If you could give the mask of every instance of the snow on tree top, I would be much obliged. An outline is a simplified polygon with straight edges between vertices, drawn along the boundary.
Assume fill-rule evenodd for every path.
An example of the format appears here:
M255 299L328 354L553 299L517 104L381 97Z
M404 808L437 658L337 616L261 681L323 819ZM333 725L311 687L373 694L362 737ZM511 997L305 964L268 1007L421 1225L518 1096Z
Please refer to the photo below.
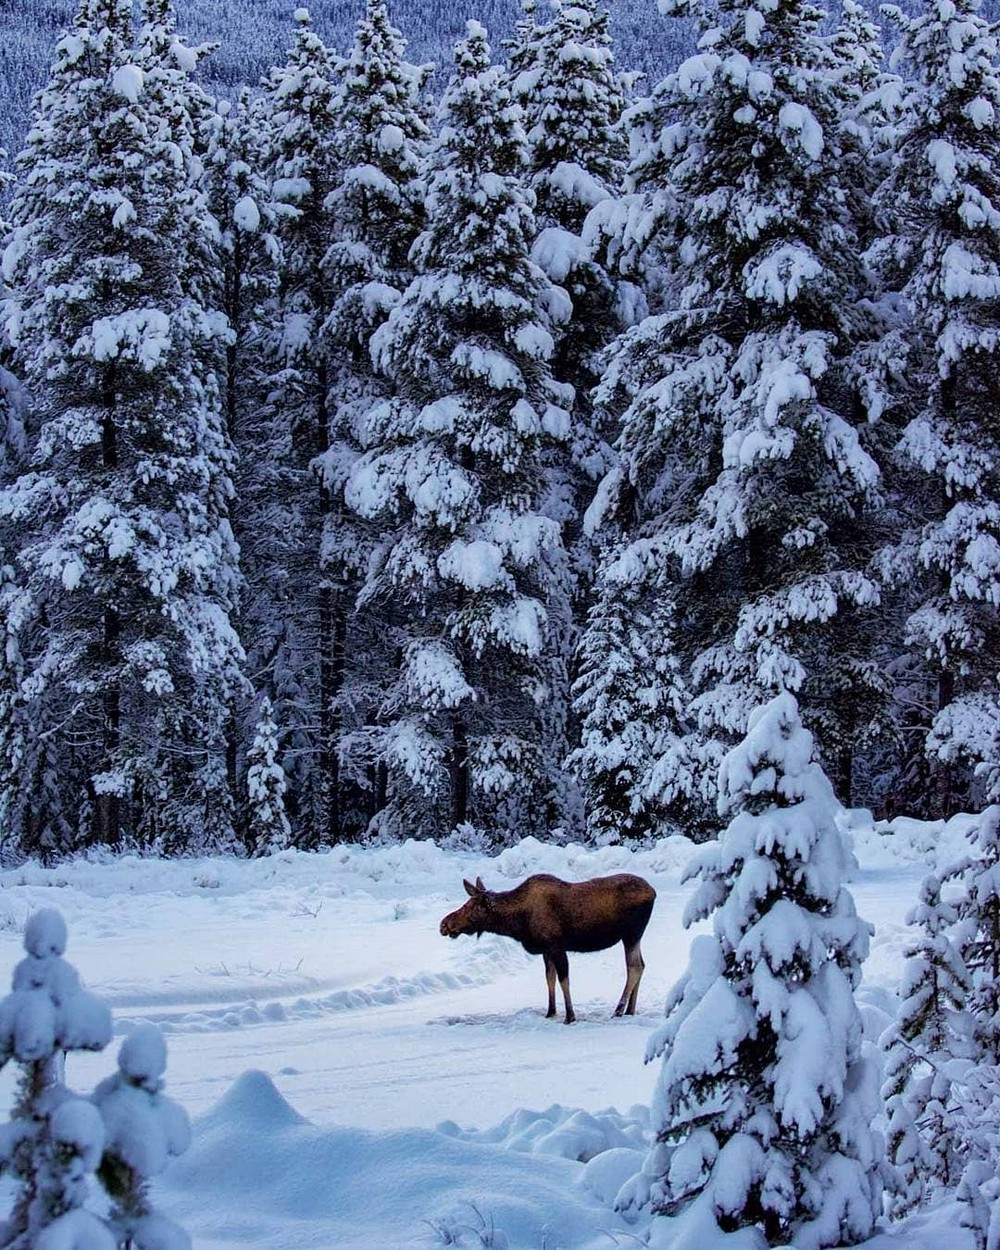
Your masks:
M47 908L35 913L26 924L24 944L28 954L14 969L11 992L0 1003L0 1066L12 1057L27 1064L48 1059L58 1050L102 1050L112 1036L110 1010L97 997L82 989L75 969L60 956L66 947L66 926L59 912Z
M98 1084L93 1096L107 1130L107 1149L120 1157L127 1166L146 1179L162 1172L171 1158L184 1152L190 1143L190 1127L187 1115L181 1107L162 1093L161 1075L166 1066L166 1046L159 1029L153 1025L142 1025L133 1030L119 1051L119 1071Z
M43 908L34 913L27 922L24 935L24 948L31 955L40 959L64 954L67 944L67 930L65 922L60 913L54 908Z
M800 722L797 702L791 693L784 691L771 701L755 709L750 716L747 734L743 741L726 756L720 769L720 809L729 810L738 804L744 795L760 793L763 787L760 778L766 778L773 784L802 776L810 768L813 752L813 736ZM765 762L776 767L760 769Z
M158 1088L160 1080L166 1069L167 1059L166 1044L161 1030L151 1023L136 1026L125 1039L119 1051L118 1060L119 1067L123 1074L136 1084Z

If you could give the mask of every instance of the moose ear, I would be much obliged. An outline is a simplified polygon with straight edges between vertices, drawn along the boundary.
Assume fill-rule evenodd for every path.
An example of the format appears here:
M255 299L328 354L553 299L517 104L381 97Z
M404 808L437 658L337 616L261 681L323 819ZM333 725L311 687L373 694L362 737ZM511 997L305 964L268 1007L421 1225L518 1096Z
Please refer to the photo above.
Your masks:
M468 895L474 897L478 892L477 887L464 878L463 881L463 885Z
M476 880L476 891L480 893L486 893L486 888L480 875Z

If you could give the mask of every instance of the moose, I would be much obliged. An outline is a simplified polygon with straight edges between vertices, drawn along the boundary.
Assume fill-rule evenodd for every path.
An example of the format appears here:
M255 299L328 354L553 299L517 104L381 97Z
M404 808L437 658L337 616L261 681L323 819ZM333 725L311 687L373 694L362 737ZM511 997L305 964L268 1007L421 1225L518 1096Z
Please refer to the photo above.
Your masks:
M548 995L547 1019L556 1015L555 981L558 976L565 1008L565 1024L576 1020L570 994L567 952L590 952L607 949L619 941L623 942L626 962L626 985L613 1015L634 1015L639 984L645 967L639 943L648 923L656 895L649 883L637 876L623 873L572 884L549 874L534 874L510 891L487 891L480 876L474 884L462 881L470 900L440 921L440 934L449 937L487 932L516 939L529 954L543 955Z

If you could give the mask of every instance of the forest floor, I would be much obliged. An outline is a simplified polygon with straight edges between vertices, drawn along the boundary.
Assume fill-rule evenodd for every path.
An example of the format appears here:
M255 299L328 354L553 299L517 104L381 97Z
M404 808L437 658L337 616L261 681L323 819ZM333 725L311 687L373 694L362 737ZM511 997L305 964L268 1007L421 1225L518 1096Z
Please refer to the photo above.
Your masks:
M26 915L41 905L59 907L69 926L68 958L112 1008L117 1035L142 1019L160 1024L168 1040L167 1090L193 1117L194 1143L155 1186L157 1204L192 1233L196 1250L398 1250L449 1245L506 1250L610 1250L638 1245L649 1216L625 1218L612 1208L617 1191L642 1165L658 1064L644 1065L645 1046L670 988L685 968L692 931L681 920L691 888L679 880L696 847L678 837L643 850L546 846L529 839L493 858L419 843L312 854L288 852L254 862L225 859L79 861L48 870L33 865L0 874L0 988L9 984ZM639 872L659 893L643 946L647 966L635 1018L610 1017L625 979L621 948L570 959L577 1024L544 1019L545 987L541 962L502 937L443 939L437 929L442 916L465 901L462 878L482 875L489 888L505 889L537 870L576 880L621 870ZM876 1038L892 1013L908 934L904 918L934 857L961 851L962 820L943 827L901 821L887 834L859 826L854 844L860 866L851 885L859 913L877 927L859 996L868 1036ZM873 1239L868 1250L971 1250L952 1201L946 1201ZM113 1053L72 1057L66 1080L83 1093L114 1068ZM0 1077L0 1099L11 1102L13 1072Z

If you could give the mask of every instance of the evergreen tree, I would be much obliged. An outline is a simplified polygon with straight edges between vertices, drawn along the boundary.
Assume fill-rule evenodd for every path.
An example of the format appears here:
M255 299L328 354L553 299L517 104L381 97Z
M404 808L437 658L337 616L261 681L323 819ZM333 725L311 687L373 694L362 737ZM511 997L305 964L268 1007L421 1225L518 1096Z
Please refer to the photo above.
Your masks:
M82 1208L88 1191L88 1177L97 1168L105 1140L101 1117L91 1104L75 1096L63 1085L62 1072L66 1052L104 1049L111 1037L111 1018L106 1006L81 987L75 969L62 958L66 948L66 926L58 912L48 908L33 913L24 930L25 957L14 970L12 991L0 1004L0 1066L14 1059L22 1068L12 1120L2 1138L0 1166L14 1176L18 1187L9 1221L2 1227L2 1244L12 1250L38 1250L66 1244L75 1233L74 1245L84 1244L91 1250L112 1250L116 1243L98 1219Z
M962 957L970 977L969 1007L975 1019L975 1037L981 1064L1000 1066L1000 805L993 805L982 814L969 832L970 855L946 873L946 878L960 882L962 893L959 903L960 922L957 937Z
M405 43L390 22L384 0L369 0L351 52L339 70L338 121L339 164L328 202L333 239L323 261L331 310L322 331L330 346L330 446L320 462L331 505L324 520L321 556L321 606L331 644L321 674L324 749L330 756L329 832L333 840L360 831L385 803L386 776L377 746L381 697L395 667L390 604L369 602L363 612L353 611L378 534L373 526L345 507L343 486L360 453L366 411L392 392L388 381L376 372L369 348L372 335L396 305L411 275L408 253L422 225L423 207L418 174L428 135L420 100L425 74L404 60Z
M562 603L552 605L560 656L551 678L560 718L545 731L548 741L563 743L560 755L565 756L577 732L571 720L570 682L577 640L589 602L595 567L594 543L580 523L597 482L613 462L607 434L594 409L590 394L599 379L598 355L623 325L617 283L583 238L585 217L596 205L606 205L619 192L625 168L626 146L620 123L625 94L614 68L607 13L593 0L554 5L551 20L537 26L532 10L527 13L510 60L518 69L512 87L524 109L528 143L528 182L535 195L537 234L531 256L571 298L571 316L557 328L553 372L574 388L569 441L549 457L546 511L563 525L570 566L556 580ZM570 811L574 796L568 792L564 804Z
M266 143L264 165L278 219L276 232L282 248L277 307L267 357L271 371L267 418L271 444L280 455L286 513L282 548L275 564L272 595L278 617L264 635L270 650L258 653L255 670L273 692L277 718L287 736L283 763L290 782L289 807L297 845L312 846L324 840L335 827L336 753L330 722L329 668L336 646L329 606L330 586L319 570L321 536L333 502L326 479L315 472L314 460L328 450L330 437L331 339L325 328L332 309L332 296L323 261L335 236L332 199L341 157L334 56L312 29L308 9L295 10L296 34L286 65L273 71L265 84Z
M836 819L837 804L791 694L783 693L753 713L745 740L725 757L720 774L719 812L733 817L725 833L687 871L701 882L685 911L686 925L714 916L713 935L694 938L688 970L668 998L665 1020L650 1043L649 1056L664 1058L654 1104L658 1141L646 1166L655 1211L673 1220L667 1229L707 1243L713 1231L757 1227L769 1245L792 1243L803 1250L857 1243L870 1235L882 1204L878 1141L869 1128L878 1098L873 1065L861 1058L861 1020L854 998L872 927L859 920L844 881L849 859Z
M1000 1245L1000 1187L995 1169L986 1163L978 1162L968 1168L959 1185L956 1197L961 1209L960 1226L971 1231L975 1241L976 1250L997 1250Z
M512 85L524 111L529 150L529 182L535 192L537 220L541 226L554 225L579 236L588 211L617 192L623 179L627 152L620 122L625 102L623 89L614 69L608 15L594 0L583 0L579 3L556 3L552 21L545 27L529 26L530 50L516 51L512 60L526 62Z
M607 405L626 404L618 447L621 461L604 480L589 519L629 537L624 556L638 599L667 601L679 641L681 672L693 691L687 717L698 724L688 753L709 768L722 743L743 732L750 709L781 687L802 692L804 718L814 724L839 661L830 639L838 619L856 635L873 627L879 587L864 571L870 535L863 512L877 500L878 467L863 445L861 413L848 368L850 354L866 326L856 310L864 288L845 175L842 119L833 52L818 32L822 14L805 0L784 0L765 11L736 0L705 4L684 2L679 9L697 20L703 49L660 84L642 122L656 142L633 161L629 189L648 204L629 210L624 250L674 252L676 269L661 289L665 307L622 336L599 394ZM835 754L825 737L819 747L828 761ZM845 726L837 746L851 742Z
M20 674L20 696L7 732L5 782L30 795L40 775L55 770L51 804L38 820L7 795L13 841L26 852L66 851L74 840L116 843L124 837L188 846L231 842L231 802L225 770L225 709L242 689L242 653L230 621L237 590L236 551L227 517L231 466L213 368L226 327L201 298L197 276L213 232L195 176L194 127L184 93L190 68L166 73L145 42L134 49L130 0L84 0L73 31L60 43L49 86L40 95L11 215L14 228L4 261L12 292L6 317L32 401L30 436L32 468L1 492L0 514L17 528L17 583L4 589L2 608L9 625L6 663ZM59 725L59 760L46 743Z
M849 167L848 190L854 197L852 210L859 226L869 225L868 231L861 230L866 243L876 234L870 202L889 171L902 92L902 81L885 67L882 31L866 9L854 0L843 0L839 24L830 41L835 60L835 81L842 100L845 157Z
M383 757L398 780L391 811L408 814L407 829L440 831L471 820L491 830L540 830L547 825L553 779L545 768L539 721L550 693L545 678L547 572L560 550L558 527L538 507L542 483L541 449L553 438L566 436L568 390L554 383L547 363L553 349L551 314L564 306L528 255L534 220L522 180L525 136L502 69L492 66L484 29L471 22L439 109L439 133L430 157L426 197L427 225L411 251L418 275L372 339L372 355L397 392L369 413L366 435L370 449L352 469L346 499L362 515L386 526L361 597L364 604L395 597L405 613L397 634L402 665L388 701Z
M703 832L702 809L713 795L701 789L708 770L690 756L692 737L682 732L690 696L679 668L677 631L666 600L642 600L623 561L604 561L578 657L580 671L574 689L581 724L580 741L566 763L578 778L587 801L588 838L600 845L630 838L657 836L672 827L681 827L691 837ZM693 794L702 802L690 802Z
M884 561L889 576L904 587L910 701L934 710L922 723L924 749L935 762L938 813L948 814L975 796L970 771L980 775L979 790L992 799L1000 795L1000 690L994 658L1000 645L997 610L1000 603L1000 494L998 430L995 403L1000 355L1000 76L996 28L980 15L977 0L934 0L912 19L893 11L902 35L897 57L913 71L894 171L884 194L894 219L894 255L906 258L904 294L912 314L905 362L897 371L897 396L906 417L896 469L906 508L906 532Z
M952 938L958 908L941 898L941 882L933 875L923 882L919 904L906 919L923 930L920 939L905 950L906 964L898 1019L881 1039L886 1053L886 1079L882 1091L888 1117L887 1152L891 1164L888 1213L900 1216L924 1201L931 1187L954 1187L964 1165L965 1147L956 1135L954 1117L954 1061L969 1058L974 1052L971 1034L972 1021L966 1005L970 984L968 972Z
M249 815L247 842L257 854L268 854L284 849L290 844L291 832L285 809L286 778L279 760L278 730L273 717L273 708L270 699L265 696L261 704L257 726L252 745L247 755L247 804Z
M990 1206L997 1198L993 1181L1000 1161L1000 1132L995 1111L1000 1093L1000 942L1000 805L989 808L969 830L970 854L923 884L921 902L908 919L924 929L923 937L908 950L899 1021L884 1035L883 1044L887 1051L887 1080L883 1092L887 1099L890 1161L895 1165L889 1210L894 1214L906 1213L932 1190L959 1185L959 1200L966 1208L963 1220L984 1246L990 1234Z
M239 548L243 584L236 624L247 653L247 670L255 683L266 684L287 609L286 542L292 527L289 502L295 495L286 426L268 399L272 376L267 363L277 298L281 248L276 236L277 215L265 171L265 120L262 104L243 90L234 104L220 99L204 118L201 127L207 203L220 230L212 281L212 302L226 315L229 331L219 378L227 436L235 452L233 526ZM232 709L227 729L227 768L239 800L237 823L240 840L248 840L245 771L248 738L253 732L251 699Z
M185 1111L162 1092L166 1065L166 1045L159 1027L148 1024L135 1027L124 1040L118 1053L118 1071L97 1085L92 1098L103 1124L106 1136L98 1176L112 1204L108 1218L119 1247L129 1250L190 1250L191 1240L184 1230L153 1207L149 1186L151 1179L163 1171L170 1159L184 1152L190 1144L190 1128Z

